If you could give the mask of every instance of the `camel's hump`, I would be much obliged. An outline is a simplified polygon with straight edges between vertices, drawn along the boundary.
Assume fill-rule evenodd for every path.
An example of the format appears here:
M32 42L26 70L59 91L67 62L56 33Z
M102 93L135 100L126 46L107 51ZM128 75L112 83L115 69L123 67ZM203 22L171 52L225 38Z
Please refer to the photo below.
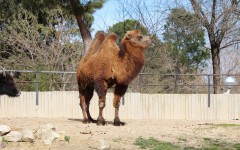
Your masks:
M117 42L118 36L114 33L113 32L109 34L106 38L114 41Z
M104 39L105 37L105 33L102 31L100 31L95 34L95 39Z

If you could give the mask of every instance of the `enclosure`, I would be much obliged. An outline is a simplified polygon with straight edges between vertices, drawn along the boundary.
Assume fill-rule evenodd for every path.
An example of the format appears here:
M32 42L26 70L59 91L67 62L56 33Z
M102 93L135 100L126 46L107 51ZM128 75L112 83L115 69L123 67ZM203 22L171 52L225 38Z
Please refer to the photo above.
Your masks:
M171 92L166 92L159 93L151 91L151 87L157 88L163 86L155 80L152 82L140 82L143 77L139 77L130 85L130 89L122 99L120 109L120 119L126 123L126 126L115 127L112 123L114 116L114 107L112 106L113 94L110 89L107 95L106 106L104 110L104 116L107 122L106 126L98 126L95 124L83 124L81 110L79 104L79 97L75 80L74 72L68 73L58 73L58 77L65 79L69 79L64 82L51 80L56 79L53 75L57 72L25 71L21 76L31 76L35 80L27 80L17 79L17 85L21 88L29 88L29 91L22 91L20 97L11 98L6 96L0 96L0 123L9 125L15 131L20 131L27 128L31 129L35 132L39 126L50 123L54 125L57 131L64 131L65 135L70 138L69 142L62 140L55 140L51 146L47 146L37 139L34 143L22 142L9 142L6 148L11 149L17 148L32 149L101 149L104 147L110 149L142 149L141 144L150 142L154 139L155 146L164 145L173 149L203 149L212 148L239 149L239 134L240 103L238 91L238 86L234 87L233 94L211 94L211 81L205 80L210 78L203 78L203 85L191 85L199 88L193 88L194 90L198 89L204 92L201 94L188 93L178 94L174 94L174 84ZM98 98L95 92L89 108L94 119L98 116ZM46 91L44 88L49 87L50 84L53 88ZM43 80L45 76L52 77L48 80ZM60 89L56 90L57 87L63 87L66 89ZM146 75L143 81L148 81ZM184 91L180 84L179 88ZM205 76L210 77L211 75ZM188 87L188 85L183 86Z
M240 119L240 114L239 85L237 82L232 89L231 94L212 94L212 74L205 74L201 75L189 74L180 75L172 74L140 74L130 85L127 93L122 99L122 104L120 108L120 117L126 119L176 119L199 120L225 120ZM16 70L9 70L7 71L20 72L22 77L16 80L18 86L22 93L20 97L12 98L5 96L0 96L0 117L55 117L78 118L82 117L79 105L79 95L77 91L75 72L48 71ZM107 95L107 104L104 113L107 119L113 119L114 112L114 108L112 105L113 96L112 89L109 89L109 93ZM98 113L98 97L95 93L90 106L91 112L96 118ZM227 90L223 84L218 85L222 87L223 93ZM222 81L229 75L223 74L221 75ZM190 83L191 78L197 78L197 81ZM239 79L239 74L231 75L237 79ZM187 77L189 82L185 82Z

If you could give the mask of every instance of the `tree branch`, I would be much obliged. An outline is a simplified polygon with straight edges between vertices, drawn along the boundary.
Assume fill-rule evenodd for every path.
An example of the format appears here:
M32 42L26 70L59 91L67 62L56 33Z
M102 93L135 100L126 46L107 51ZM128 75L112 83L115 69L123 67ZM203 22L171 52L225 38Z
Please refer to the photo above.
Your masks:
M227 48L228 47L239 43L240 41L240 39L233 41L219 48L222 49Z
M216 42L220 44L227 31L230 29L229 26L229 19L231 15L236 9L237 7L236 8L237 4L237 0L232 0L232 3L230 7L224 12L222 13L224 14L222 24L222 29L221 27L220 32L218 36L217 35L217 39ZM237 23L236 21L235 23Z
M190 1L195 12L198 18L203 21L203 26L204 26L208 29L210 25L205 14L201 8L199 4L196 0L190 0Z

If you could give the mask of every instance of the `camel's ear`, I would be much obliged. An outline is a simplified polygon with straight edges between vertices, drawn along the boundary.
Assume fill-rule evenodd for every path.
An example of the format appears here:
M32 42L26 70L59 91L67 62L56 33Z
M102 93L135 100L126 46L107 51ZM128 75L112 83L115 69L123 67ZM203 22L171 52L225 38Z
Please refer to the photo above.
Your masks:
M20 78L18 77L22 74L18 71L16 72L10 72L10 75L14 78Z
M126 40L130 40L132 36L131 34L127 34L125 38Z
M4 68L0 66L0 73L2 73L5 78L6 74L6 73Z

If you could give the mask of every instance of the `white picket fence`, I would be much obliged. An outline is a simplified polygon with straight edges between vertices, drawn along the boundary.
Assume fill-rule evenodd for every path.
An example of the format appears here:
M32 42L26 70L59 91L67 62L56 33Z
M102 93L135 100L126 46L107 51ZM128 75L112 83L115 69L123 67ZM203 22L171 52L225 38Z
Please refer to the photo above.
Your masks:
M131 93L127 93L124 98L124 105L120 105L120 119L173 119L196 120L225 120L240 119L240 94L223 94L211 95L211 106L208 108L208 98L207 94L149 94ZM82 119L82 113L79 104L78 91L53 91L51 92L39 92L39 105L36 105L36 92L22 92L21 96L16 98L11 98L7 96L0 96L0 118L7 117L11 118L16 117L44 117L48 118L57 117L73 118ZM108 120L113 120L114 116L114 108L112 104L113 96L112 92L107 94L106 106L104 110L104 117ZM90 106L90 111L93 118L97 118L99 109L98 108L98 98L95 93Z

